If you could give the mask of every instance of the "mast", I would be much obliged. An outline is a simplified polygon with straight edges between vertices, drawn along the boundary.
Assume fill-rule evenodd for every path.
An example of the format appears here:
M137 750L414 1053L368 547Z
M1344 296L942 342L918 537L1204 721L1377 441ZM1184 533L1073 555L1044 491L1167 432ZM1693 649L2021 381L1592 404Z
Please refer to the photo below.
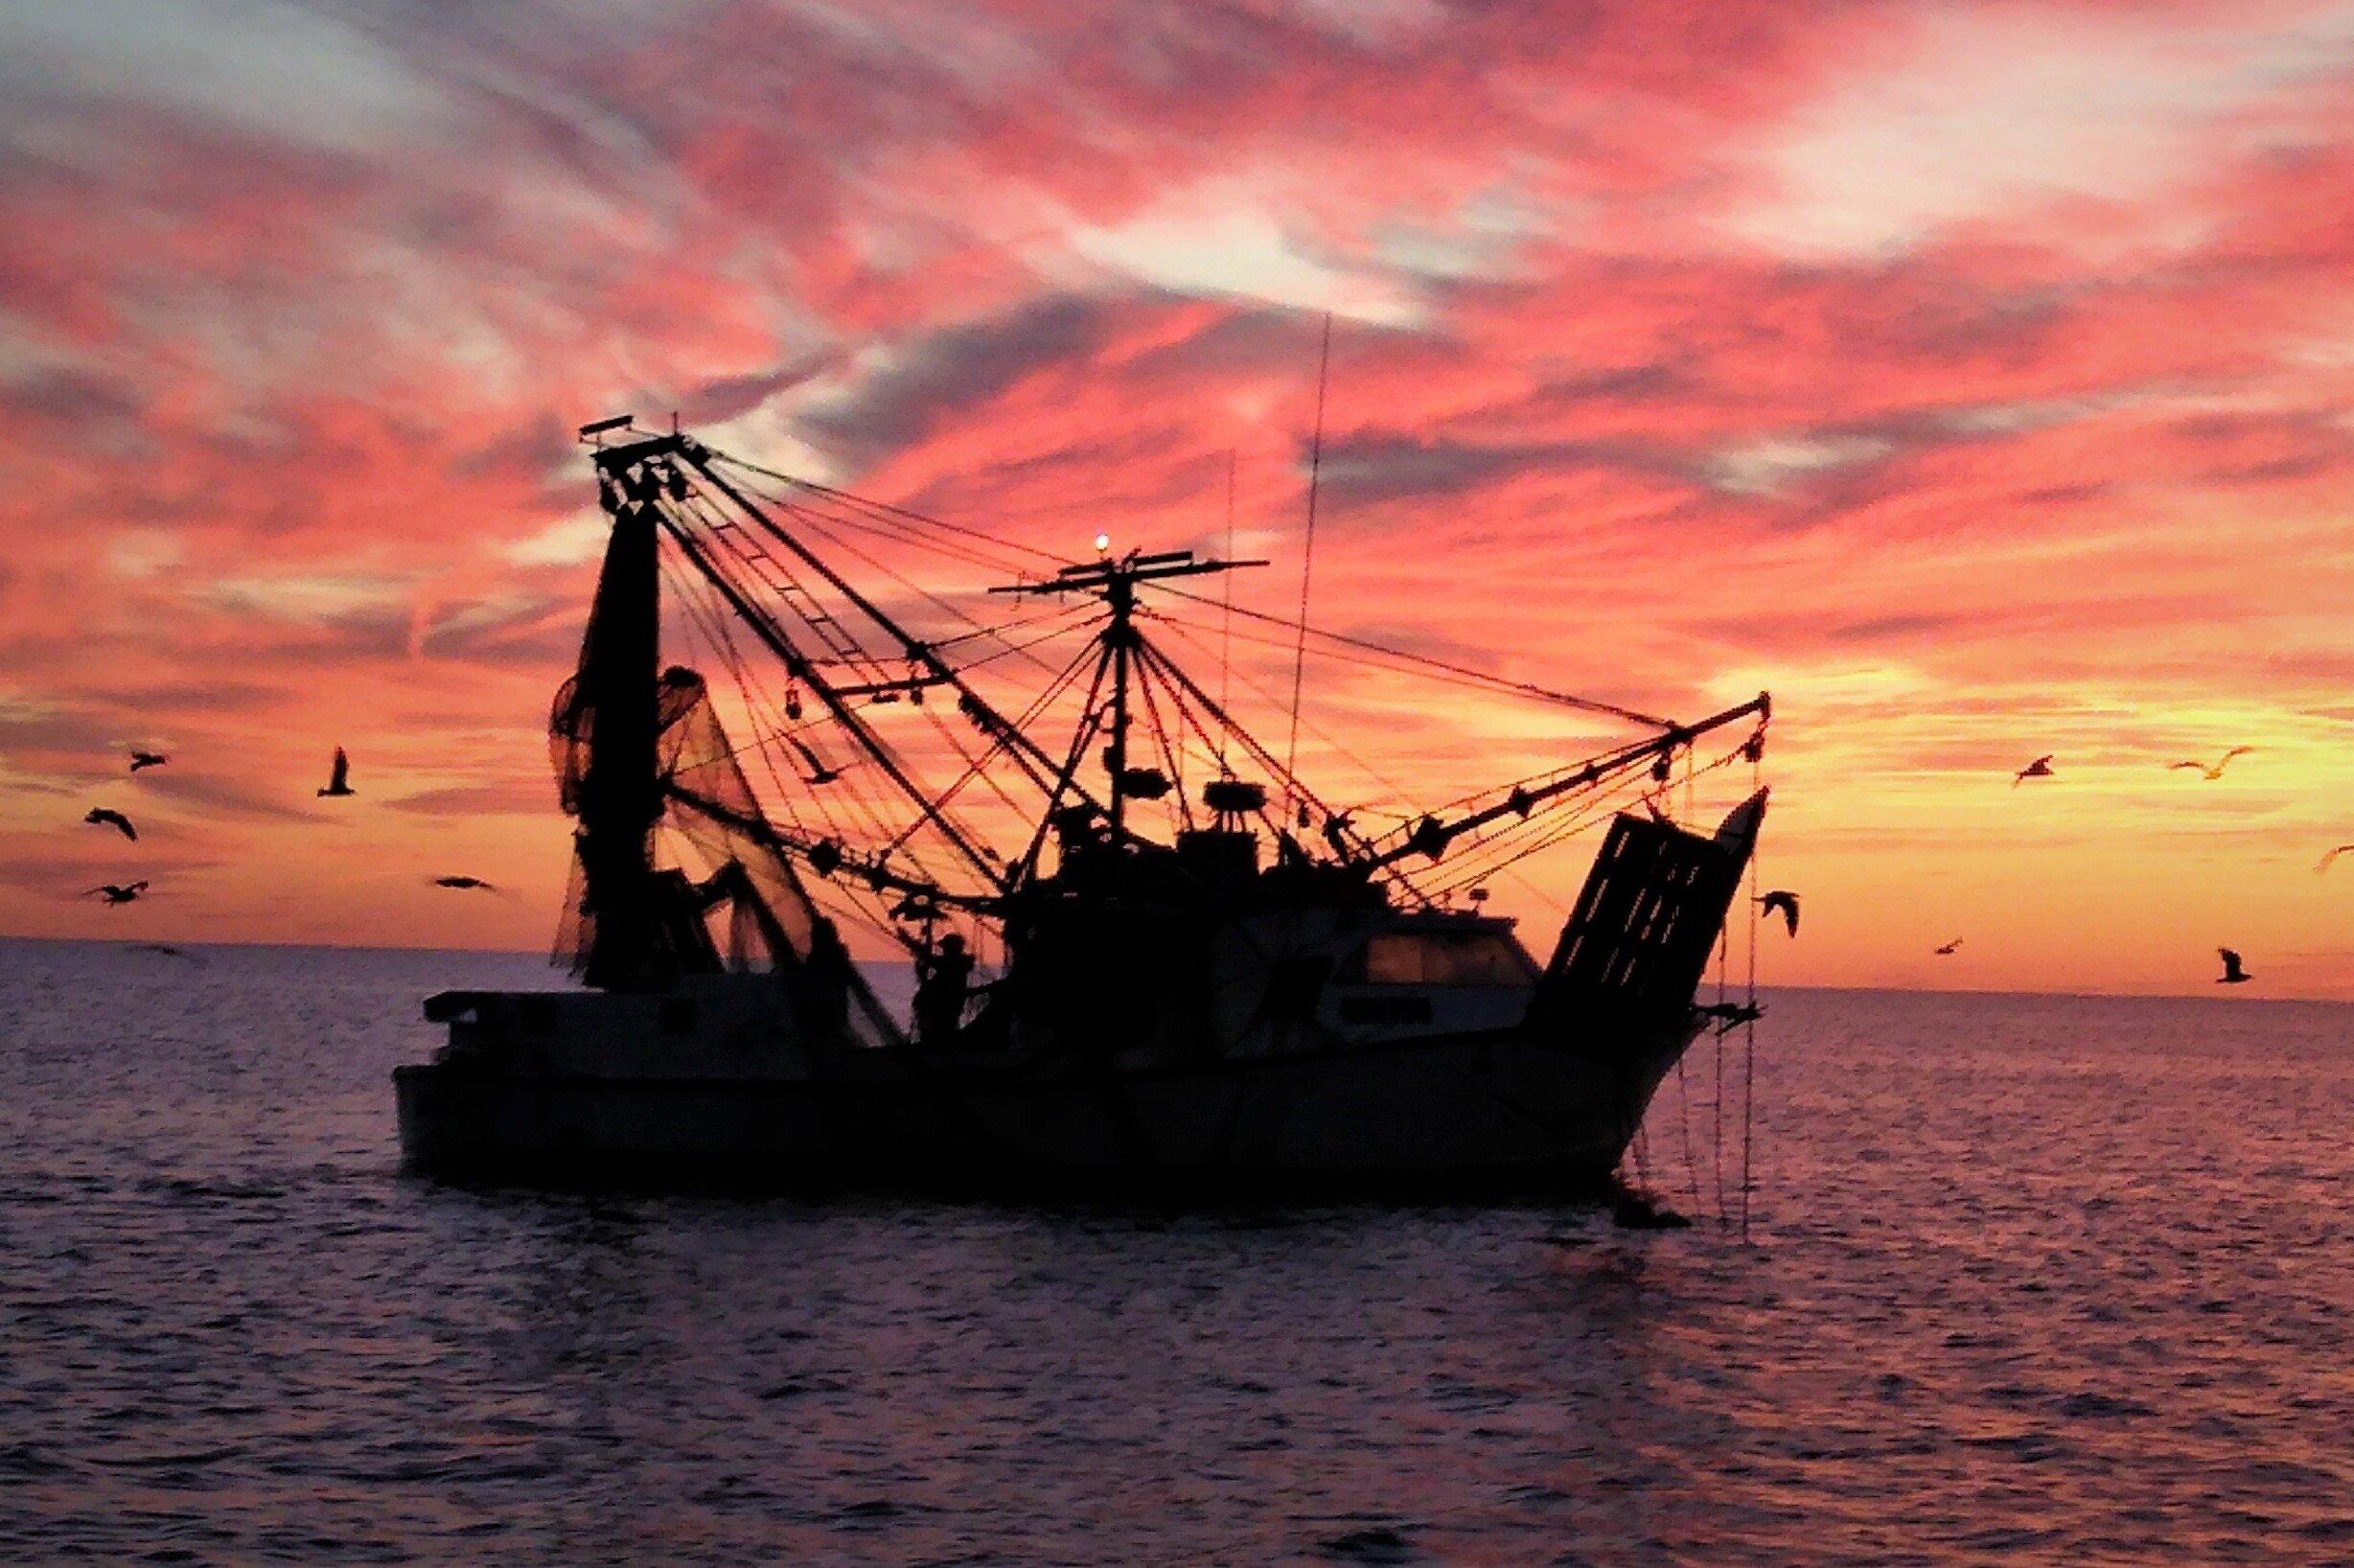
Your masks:
M662 809L658 754L659 636L657 512L651 501L612 492L613 521L568 706L588 749L576 795L577 850L583 876L582 913L589 925L581 976L591 987L625 988L651 980L659 922L651 888L654 833Z
M1085 592L1102 597L1110 609L1112 620L1099 638L1110 657L1112 680L1110 739L1104 755L1110 779L1109 821L1114 844L1124 843L1131 684L1141 639L1133 625L1138 583L1228 571L1236 567L1267 565L1264 561L1197 560L1189 549L1145 554L1133 551L1126 555L1065 567L1045 581L991 588L991 593L1040 596Z
M1110 788L1110 825L1114 843L1124 842L1126 791L1122 784L1127 768L1130 717L1129 697L1132 648L1135 640L1132 621L1135 597L1132 578L1114 577L1106 587L1106 596L1112 611L1112 621L1104 634L1113 658L1113 704L1112 736L1105 759Z

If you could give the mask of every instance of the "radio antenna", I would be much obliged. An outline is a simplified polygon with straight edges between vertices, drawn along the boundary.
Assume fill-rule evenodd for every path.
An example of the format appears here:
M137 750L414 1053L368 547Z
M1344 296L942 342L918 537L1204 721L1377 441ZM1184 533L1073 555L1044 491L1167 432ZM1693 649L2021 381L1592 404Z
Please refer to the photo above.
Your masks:
M1304 672L1304 652L1320 484L1321 460L1333 318L1328 311L1324 319L1311 457L1303 565L1285 767L1287 796L1291 792L1290 777L1294 774Z

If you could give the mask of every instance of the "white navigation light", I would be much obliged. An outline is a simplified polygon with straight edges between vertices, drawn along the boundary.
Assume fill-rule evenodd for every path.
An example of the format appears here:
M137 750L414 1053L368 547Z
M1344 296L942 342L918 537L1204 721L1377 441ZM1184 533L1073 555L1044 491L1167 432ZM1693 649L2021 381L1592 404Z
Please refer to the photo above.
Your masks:
M1099 532L1095 537L1093 542L1095 550L1100 555L1108 553L1111 543L1108 534Z

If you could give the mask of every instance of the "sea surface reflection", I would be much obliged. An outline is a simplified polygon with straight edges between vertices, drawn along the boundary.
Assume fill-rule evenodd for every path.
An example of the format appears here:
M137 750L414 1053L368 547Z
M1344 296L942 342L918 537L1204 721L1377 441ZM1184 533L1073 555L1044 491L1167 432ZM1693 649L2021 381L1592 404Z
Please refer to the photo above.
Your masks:
M1627 1234L1583 1208L1365 1207L1166 1209L547 1194L448 1188L397 1173L386 1073L432 1046L416 999L445 985L544 982L537 965L484 956L191 949L186 958L119 947L0 944L0 1556L21 1561L345 1562L1469 1563L2158 1561L2342 1563L2354 1557L2353 1008L2298 1004L1793 992L1773 1001L1758 1085L1758 1192L1750 1227ZM1681 1207L1713 1216L1720 1179L1738 1198L1738 1103L1718 1118L1711 1090L1739 1076L1705 1049L1665 1094L1645 1139L1650 1175Z

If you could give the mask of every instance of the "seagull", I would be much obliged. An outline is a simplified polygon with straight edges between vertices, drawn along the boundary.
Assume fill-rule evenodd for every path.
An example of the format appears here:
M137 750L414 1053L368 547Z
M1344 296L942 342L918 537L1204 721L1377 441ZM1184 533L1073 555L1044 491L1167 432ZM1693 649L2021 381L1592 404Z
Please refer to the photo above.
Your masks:
M2337 845L2324 854L2315 867L2316 875L2325 873L2335 860L2340 855L2354 852L2354 843Z
M1717 1034L1720 1037L1742 1025L1755 1022L1765 1016L1763 1007L1753 1003L1724 1003L1698 1006L1694 1009L1698 1016L1715 1021Z
M830 783L842 776L842 769L829 767L821 762L810 747L799 739L789 737L790 743L811 771L801 781L812 786L819 786Z
M1953 956L1963 944L1963 938L1957 937L1934 949L1934 953L1938 956Z
M2237 756L2250 752L2255 749L2249 746L2235 746L2225 751L2220 759L2211 767L2195 760L2179 761L2171 765L2171 770L2190 769L2201 773L2206 781L2215 781L2222 777L2230 761Z
M150 884L143 880L127 885L102 885L86 891L102 896L107 905L120 905L134 902Z
M335 749L330 783L316 792L317 796L324 797L335 797L350 796L357 793L348 784L349 763L345 749L339 746Z
M129 772L133 773L147 768L164 765L169 759L164 753L134 749L130 753Z
M1784 915L1789 935L1794 938L1797 934L1800 915L1799 895L1787 889L1772 889L1756 900L1763 913L1770 915L1778 911Z
M496 891L496 888L486 881L470 875L459 874L435 877L432 883L441 888L463 890L475 889Z
M2246 982L2252 978L2244 968L2241 955L2234 950L2219 947L2217 951L2223 962L2225 971L2215 983L2235 984Z
M2015 789L2020 781L2030 778L2039 778L2056 776L2050 765L2053 759L2052 754L2045 754L2036 759L2016 773L2013 781Z
M89 825L110 825L115 827L128 840L136 841L138 835L134 826L123 813L112 809L94 807L89 810L82 820Z

